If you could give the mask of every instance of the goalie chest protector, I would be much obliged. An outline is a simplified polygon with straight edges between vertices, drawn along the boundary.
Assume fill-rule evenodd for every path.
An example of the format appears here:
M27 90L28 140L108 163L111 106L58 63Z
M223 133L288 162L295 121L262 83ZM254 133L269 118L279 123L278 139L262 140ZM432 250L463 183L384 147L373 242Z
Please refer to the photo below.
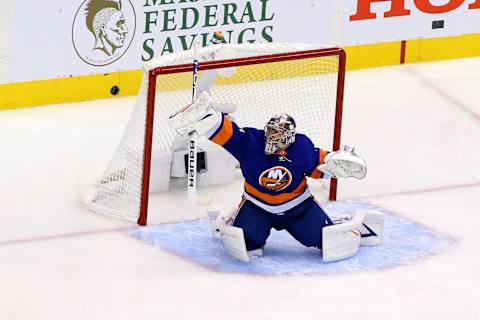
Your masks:
M264 153L265 141L263 130L252 128L240 128L224 114L217 128L208 138L224 148L238 160L245 180L244 195L246 199L261 207L265 210L275 214L280 214L294 207L311 196L307 183L306 176L321 178L321 174L316 168L323 160L327 152L315 147L309 138L302 134L296 134L295 142L289 146L284 154L267 155Z

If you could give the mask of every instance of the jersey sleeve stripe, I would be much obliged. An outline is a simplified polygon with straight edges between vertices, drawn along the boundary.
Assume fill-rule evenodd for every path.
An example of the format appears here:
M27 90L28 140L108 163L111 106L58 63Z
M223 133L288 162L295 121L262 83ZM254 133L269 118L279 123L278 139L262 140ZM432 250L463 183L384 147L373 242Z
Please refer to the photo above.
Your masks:
M213 142L219 145L223 145L229 141L233 134L233 126L231 121L227 117L223 116L223 122L217 133L216 133L209 139Z
M314 179L318 179L322 177L323 174L324 173L317 169L313 169L315 170L311 173L310 177Z
M318 179L323 177L323 172L322 172L316 168L315 168L309 176L314 179ZM324 160L326 156L329 152L321 149L319 151L319 165L324 164L325 162Z
M245 191L252 196L266 203L271 204L279 205L294 199L304 193L307 186L306 178L304 178L297 188L291 192L287 193L283 193L278 195L273 195L259 191L254 187L246 182L245 183Z
M319 155L320 153L319 165L321 165L325 163L325 159L326 155L330 152L324 150L320 149Z

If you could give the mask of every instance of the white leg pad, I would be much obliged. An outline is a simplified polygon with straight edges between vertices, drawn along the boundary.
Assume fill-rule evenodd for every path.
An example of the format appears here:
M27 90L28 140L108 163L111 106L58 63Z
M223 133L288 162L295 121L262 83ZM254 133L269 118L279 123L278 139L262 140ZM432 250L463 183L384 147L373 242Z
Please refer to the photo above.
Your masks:
M360 229L365 217L364 213L360 212L357 214L355 213L352 219L343 223L333 225L324 227L322 231L322 247L323 261L328 262L340 260L348 258L356 254L359 248L361 240L361 236Z
M376 211L364 210L356 210L355 215L362 213L365 217L360 230L361 234L361 246L372 246L377 245L381 243L383 239L384 227L384 214L380 212Z
M246 247L243 231L241 228L225 225L221 225L220 230L222 234L222 239L225 247L228 253L239 260L245 262L249 262L250 260Z
M207 216L209 220L212 236L218 239L222 239L221 238L222 233L219 226L226 225L231 225L233 221L233 218L237 211L237 208L232 206L231 208L226 210L221 208L211 208L207 209Z
M207 209L207 216L209 221L211 233L214 238L221 239L221 233L219 227L218 221L217 220L219 217L221 212L221 208L211 208Z
M211 208L207 210L207 215L210 222L210 225L213 237L222 240L226 249L229 254L243 262L249 262L250 258L259 257L263 255L263 249L261 248L255 250L247 251L243 233L243 229L232 226L233 218L237 211L237 207L233 207L228 210L223 210L219 208Z

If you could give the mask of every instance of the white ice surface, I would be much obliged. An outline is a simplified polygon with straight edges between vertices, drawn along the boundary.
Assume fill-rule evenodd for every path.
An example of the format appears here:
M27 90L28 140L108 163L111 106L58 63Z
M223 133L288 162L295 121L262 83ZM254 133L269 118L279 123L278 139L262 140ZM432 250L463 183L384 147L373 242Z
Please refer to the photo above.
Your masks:
M414 65L408 65L351 72L347 74L342 142L354 146L368 160L369 172L365 181L340 181L339 199L362 198L459 241L440 254L412 264L390 269L340 275L284 276L274 277L215 273L158 248L147 245L126 235L125 230L135 225L127 222L90 214L81 203L81 193L101 172L117 145L135 98L125 98L0 112L0 314L0 319L286 319L480 319L480 217L480 102L478 89L480 82L480 58ZM151 200L152 222L181 220L198 216L183 205L186 196L181 192ZM237 202L241 187L237 186L212 191L219 203Z

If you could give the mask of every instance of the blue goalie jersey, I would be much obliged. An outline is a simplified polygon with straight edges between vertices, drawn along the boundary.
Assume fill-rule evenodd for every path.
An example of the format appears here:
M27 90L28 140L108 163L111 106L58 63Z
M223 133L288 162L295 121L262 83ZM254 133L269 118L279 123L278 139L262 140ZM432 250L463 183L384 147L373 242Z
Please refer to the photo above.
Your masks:
M310 139L302 134L296 134L295 142L288 147L285 154L279 155L268 155L264 154L265 142L263 130L252 128L240 128L224 114L222 119L212 134L208 135L210 140L224 148L238 160L245 180L244 193L245 198L268 212L279 214L293 208L311 196L307 183L306 176L314 178L321 178L322 174L316 167L323 163L327 152L315 147Z

